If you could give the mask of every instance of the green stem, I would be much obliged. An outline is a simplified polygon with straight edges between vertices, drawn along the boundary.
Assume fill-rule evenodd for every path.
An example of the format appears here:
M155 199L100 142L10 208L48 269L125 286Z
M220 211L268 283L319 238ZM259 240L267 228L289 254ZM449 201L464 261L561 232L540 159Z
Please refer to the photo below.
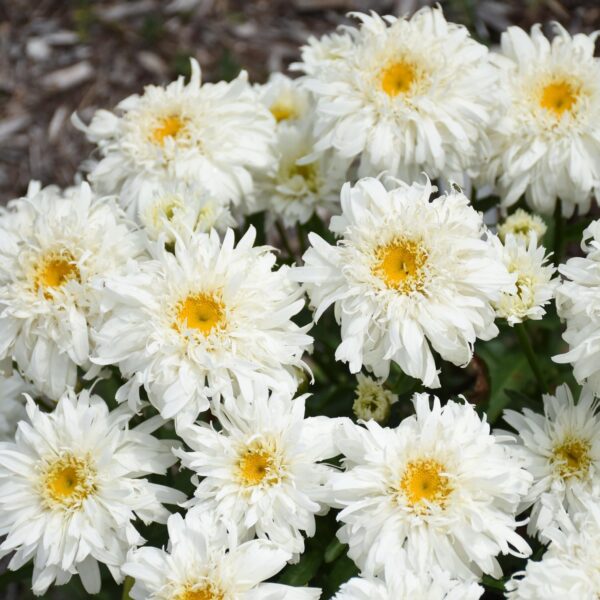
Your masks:
M519 342L524 353L534 374L540 388L542 392L546 392L547 390L546 382L541 369L537 361L535 353L532 346L529 334L524 323L517 323L514 328L518 338Z
M297 231L298 241L300 249L300 257L304 256L305 253L307 248L306 241L304 235L304 228L298 222L297 227Z
M294 259L294 254L289 244L285 230L283 226L280 221L275 221L276 228L279 234L280 239L284 249L290 258Z
M554 214L554 254L553 259L555 265L559 265L562 260L564 249L564 230L565 220L562 215L560 199L557 199Z
M129 594L134 584L134 579L131 577L127 576L123 584L123 590L121 600L130 600L130 594Z
M495 579L487 575L483 575L482 582L484 586L492 588L497 590L504 591L505 587L503 581Z

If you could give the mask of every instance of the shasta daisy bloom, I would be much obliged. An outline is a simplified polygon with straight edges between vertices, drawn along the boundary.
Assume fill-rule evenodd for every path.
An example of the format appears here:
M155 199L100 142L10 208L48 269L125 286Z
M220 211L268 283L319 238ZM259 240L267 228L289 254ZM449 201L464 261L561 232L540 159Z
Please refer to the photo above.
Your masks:
M301 54L302 62L291 65L292 69L302 71L310 76L315 75L325 67L330 68L334 66L335 62L348 56L354 50L354 45L351 33L342 27L339 32L335 32L323 35L319 38L312 36L309 37L306 45L301 47Z
M335 304L335 315L341 326L342 342L336 352L336 359L347 362L352 373L358 373L363 365L381 379L387 377L392 360L406 373L420 379L429 387L440 386L432 349L444 359L458 365L469 364L476 338L487 340L497 335L492 304L500 299L501 294L514 292L515 275L508 272L490 241L491 236L484 226L481 214L474 210L465 196L453 188L446 194L429 201L436 188L429 183L408 185L393 179L394 187L388 191L378 179L364 178L353 187L346 183L341 192L342 216L332 217L330 229L342 239L334 247L314 233L309 236L312 246L304 256L305 266L295 270L295 277L304 282L318 319L331 304Z
M483 132L490 117L491 97L496 75L488 60L488 48L473 40L465 27L447 22L440 8L425 7L408 19L353 13L360 22L360 28L345 27L344 31L352 41L351 47L334 60L317 60L307 66L305 85L317 99L316 122L317 151L332 147L344 157L361 157L362 174L376 174L384 170L407 181L412 181L424 171L431 177L443 176L461 182L465 172L475 167L485 143Z
M303 533L311 537L315 532L315 515L327 512L325 485L332 473L332 468L320 462L339 454L332 440L337 420L322 417L304 418L304 396L293 400L287 395L273 394L269 397L263 386L255 386L253 397L226 401L224 405L213 408L222 428L220 432L205 423L180 430L180 435L192 451L177 450L184 466L194 471L202 479L194 478L197 488L190 504L214 510L216 514L235 523L243 534L271 540L290 553L298 554L304 550Z
M584 388L578 402L575 403L571 392L566 384L556 388L555 395L543 395L544 413L539 414L525 408L522 413L511 410L504 411L504 420L516 430L520 456L524 457L526 469L533 475L533 485L523 500L523 509L533 505L532 515L528 528L531 533L540 532L545 535L545 530L554 520L556 511L542 502L545 495L550 495L571 514L581 508L583 500L588 496L600 501L600 416L597 402L589 389Z
M590 503L584 511L577 514L574 519L561 519L560 528L554 528L548 532L551 543L540 561L528 561L525 571L516 574L506 585L508 600L554 600L560 598L575 598L583 600L594 600L600 596L600 562L598 554L598 546L600 542L600 516L597 503Z
M0 217L0 235L12 240L0 261L0 339L0 358L13 357L25 377L50 398L57 399L66 389L76 384L78 366L85 369L91 366L89 358L93 345L90 339L90 327L100 319L100 289L105 277L122 272L129 260L142 256L143 248L139 235L130 231L121 210L109 199L98 199L85 183L63 196L57 188L47 188L13 203L10 215Z
M29 398L27 406L28 423L20 422L14 443L0 443L0 535L6 536L0 546L1 556L14 552L8 567L15 571L33 558L33 592L42 595L53 582L64 584L76 573L89 593L98 593L101 584L98 563L106 564L117 581L121 581L120 568L130 547L145 543L131 522L138 516L146 523L166 521L168 513L161 503L180 503L186 498L182 493L164 486L148 482L145 475L165 472L175 461L170 442L156 439L150 433L163 423L158 417L129 430L128 423L132 415L126 405L111 413L102 399L84 391L78 396L69 391L60 399L53 413L42 413Z
M479 417L471 405L449 401L443 408L435 397L431 407L428 394L416 394L413 400L417 412L393 429L380 427L374 420L366 422L364 427L346 421L337 439L338 448L345 456L346 471L332 475L330 483L332 505L343 509L337 518L344 523L337 535L341 542L349 544L348 554L365 574L379 575L387 568L395 568L404 549L414 569L421 573L433 568L445 569L453 578L470 579L485 573L499 578L501 569L495 555L508 553L523 557L530 553L529 545L516 533L515 512L531 481L531 476L508 451L506 443L511 438L492 435L488 424Z
M547 227L543 220L537 215L529 213L524 210L519 208L513 213L505 218L497 227L497 232L500 239L504 241L507 235L511 234L517 238L523 238L527 240L534 235L540 243L541 242L547 230Z
M539 213L552 214L556 202L560 198L563 215L570 216L577 206L580 214L588 212L593 195L597 193L600 177L600 60L594 57L595 35L576 34L572 36L559 25L555 24L555 35L551 42L544 36L540 25L533 26L530 35L518 27L510 27L501 37L502 51L497 60L501 82L496 94L499 116L493 120L490 135L492 154L484 173L490 181L495 181L504 206L514 205L523 194L529 206Z
M227 201L238 201L252 190L252 180L249 169L264 169L273 162L271 145L274 134L275 120L269 112L259 101L247 81L247 74L243 71L233 82L202 83L199 63L191 59L191 79L186 85L182 77L165 87L147 86L142 95L129 96L116 107L117 115L105 110L97 111L88 128L76 119L76 124L85 131L88 139L97 145L103 159L91 170L90 179L103 193L118 193L124 206L137 202L143 182L149 178L169 178L204 187L212 194Z
M0 441L12 441L14 437L18 422L26 418L25 403L25 393L35 395L35 388L22 379L19 373L13 370L10 361L2 361L0 364Z
M280 126L295 125L308 117L312 107L311 96L298 79L294 80L280 73L272 73L267 83L257 87L258 95L261 102L271 113Z
M253 247L255 232L252 227L234 247L234 232L228 229L222 243L214 230L209 234L197 234L186 240L177 238L172 253L159 243L152 247L153 260L141 262L132 273L107 280L105 300L109 313L95 337L97 346L94 361L99 364L118 364L124 377L131 380L116 394L119 401L127 399L134 408L139 400L139 386L143 384L151 401L166 419L177 418L177 425L195 420L198 414L209 407L209 399L233 395L255 380L270 388L293 393L297 387L298 369L303 367L301 356L312 340L306 333L308 326L300 327L291 320L304 306L300 288L289 277L289 267L274 269L276 257L269 247Z
M355 392L356 397L352 407L355 415L358 419L366 420L373 419L381 424L389 418L391 405L398 401L398 396L383 387L382 383L360 373L357 376L357 386Z
M278 159L276 170L256 177L256 194L258 207L267 209L269 215L278 215L285 226L291 227L298 223L305 224L318 208L333 211L339 208L339 191L346 180L346 176L349 166L349 161L341 158L331 151L317 154L313 153L315 140L309 127L310 123L305 122L293 127L282 127L278 130L276 148Z
M141 226L151 240L156 240L162 235L168 243L174 243L176 236L188 236L198 232L208 232L212 228L222 231L236 224L228 208L228 204L214 197L208 192L200 187L174 181L169 182L155 181L144 182L141 189L136 213L131 215Z
M417 571L412 568L403 551L399 556L400 560L394 565L388 565L385 571L385 577L362 576L353 578L343 584L333 600L478 600L484 592L483 588L474 582L466 582L451 578L447 572L437 568L430 571Z
M279 572L285 565L289 555L272 542L261 540L243 541L238 538L235 528L228 524L228 528L212 513L199 509L189 511L184 519L178 514L170 516L168 523L169 545L167 551L156 548L146 547L133 550L123 568L124 573L136 579L130 595L133 600L316 600L320 595L320 589L306 587L300 588L279 584L263 582Z
M545 247L537 245L537 238L531 235L528 239L507 234L503 245L498 243L500 253L509 273L517 275L516 292L512 293L504 293L495 305L497 316L506 319L509 325L514 325L528 319L539 320L547 313L544 308L552 299L559 282L559 278L553 278L557 268L548 263L548 258Z
M563 337L569 348L566 353L552 357L556 363L571 363L574 375L579 384L587 383L596 395L600 395L600 305L598 300L600 291L600 219L590 224L584 232L581 246L586 256L570 258L566 263L559 266L559 272L564 278L561 284L556 291L556 305L558 314L567 325Z

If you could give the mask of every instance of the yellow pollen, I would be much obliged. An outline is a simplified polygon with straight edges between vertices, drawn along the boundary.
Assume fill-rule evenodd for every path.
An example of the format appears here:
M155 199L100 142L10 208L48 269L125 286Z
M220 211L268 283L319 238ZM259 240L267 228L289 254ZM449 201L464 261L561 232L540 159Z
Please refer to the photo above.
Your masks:
M223 303L215 296L203 293L188 296L177 305L177 319L173 326L178 332L182 328L194 329L207 336L214 330L223 326L225 312Z
M151 139L156 143L163 146L165 138L169 137L176 138L182 131L185 127L185 120L177 115L170 115L159 119L158 124L151 132Z
M405 94L410 91L418 76L417 70L414 64L405 60L401 60L388 66L381 71L381 87L389 96L394 97L400 94Z
M34 287L36 291L43 288L46 298L50 296L50 291L61 287L69 280L79 278L79 271L77 266L74 262L74 257L67 251L62 253L51 253L42 259L41 263L36 267L34 277Z
M375 251L376 262L373 268L373 274L384 282L390 288L396 289L403 294L407 294L413 291L423 291L425 273L423 268L427 260L428 253L421 243L401 238L397 239L388 244L380 246Z
M314 163L299 165L293 163L288 172L288 176L290 179L296 176L302 177L308 189L313 193L317 193L318 189L318 166Z
M400 490L404 495L409 505L420 509L427 508L427 504L436 504L443 507L452 490L448 477L443 474L444 465L433 459L418 459L408 463L400 482Z
M541 107L548 111L552 112L557 117L561 117L565 111L570 111L577 101L579 92L571 83L563 80L552 83L543 87L539 102Z
M192 589L194 588L188 585L179 593L175 596L174 600L221 600L225 597L223 593L209 584L201 588Z
M41 489L45 504L49 507L79 508L85 499L96 492L96 485L95 481L96 471L89 458L81 458L70 454L66 454L48 465L43 472L41 482Z
M296 119L298 116L297 112L294 106L290 103L282 101L277 101L270 107L270 111L278 123L282 121Z
M237 465L239 478L243 485L248 486L253 486L261 484L266 484L271 485L277 483L281 478L281 468L275 456L276 450L274 443L270 442L255 441L248 446L240 453Z
M561 478L569 478L575 476L585 476L590 468L591 460L589 453L590 449L590 445L588 441L579 439L568 438L553 449L552 462Z

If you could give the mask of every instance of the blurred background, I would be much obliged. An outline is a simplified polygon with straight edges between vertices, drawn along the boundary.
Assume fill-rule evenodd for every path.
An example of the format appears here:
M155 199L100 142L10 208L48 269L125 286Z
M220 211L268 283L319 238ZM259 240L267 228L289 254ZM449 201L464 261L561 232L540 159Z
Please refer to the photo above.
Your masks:
M23 194L30 178L63 186L71 183L78 164L92 149L70 123L70 115L76 110L86 122L97 108L111 108L122 98L140 91L148 83L165 83L189 70L188 56L195 56L202 65L204 80L231 79L242 69L247 69L254 81L263 82L273 70L285 70L288 64L299 58L299 48L309 36L328 32L347 20L346 13L353 10L403 15L431 3L426 0L23 0L0 0L0 204ZM449 19L467 25L478 39L492 45L498 42L500 32L512 23L528 28L535 22L549 23L556 20L572 31L589 32L600 28L600 0L448 0L441 3Z

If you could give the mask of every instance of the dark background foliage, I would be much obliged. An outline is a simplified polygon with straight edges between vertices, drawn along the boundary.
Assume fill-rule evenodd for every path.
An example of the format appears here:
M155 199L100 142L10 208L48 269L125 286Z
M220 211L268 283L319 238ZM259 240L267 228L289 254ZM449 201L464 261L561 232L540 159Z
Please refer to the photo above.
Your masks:
M163 0L0 0L0 203L23 194L30 179L69 186L80 162L92 149L70 123L70 115L76 110L86 122L97 108L108 108L150 83L165 83L188 71L190 55L199 59L206 80L231 79L241 68L248 70L253 81L263 82L271 71L282 70L299 58L299 47L311 34L320 35L347 21L346 12L356 10L405 15L430 2L421 0ZM505 407L539 406L541 386L551 390L564 380L574 386L569 367L553 364L549 357L563 350L558 319L552 309L543 321L530 324L529 334L535 348L544 348L539 358L545 382L534 379L514 329L504 327L500 338L476 347L476 357L465 370L444 366L442 396L464 394L495 422ZM532 23L558 21L571 31L589 32L600 28L600 2L563 0L448 0L441 3L449 19L467 25L476 37L491 46L498 42L500 32L513 23L529 29ZM330 311L312 331L317 341L310 363L316 379L307 405L309 414L351 415L354 378L348 375L346 366L334 362L334 351L339 341L339 332ZM335 538L336 525L334 512L318 520L317 536L307 542L307 550L299 564L288 566L276 580L295 585L319 585L327 598L357 570ZM16 573L6 571L7 559L0 561L0 600L30 600L30 566ZM396 370L387 384L405 400L396 404L389 425L395 425L411 411L408 399L419 384ZM281 258L283 262L297 261L309 230L328 236L323 223L315 218L301 229ZM51 589L43 598L54 600L88 598L76 577L68 586ZM573 219L565 225L564 238L569 249L576 250L586 219ZM171 470L169 483L191 494L190 473ZM106 573L100 600L119 599L123 594ZM165 528L157 526L141 530L153 546L165 544ZM100 384L97 389L110 402L118 383L117 373L111 381ZM486 578L486 598L501 598L502 583ZM508 573L523 566L510 558L503 561ZM545 244L556 238L551 219ZM311 316L306 310L300 322L307 323Z

